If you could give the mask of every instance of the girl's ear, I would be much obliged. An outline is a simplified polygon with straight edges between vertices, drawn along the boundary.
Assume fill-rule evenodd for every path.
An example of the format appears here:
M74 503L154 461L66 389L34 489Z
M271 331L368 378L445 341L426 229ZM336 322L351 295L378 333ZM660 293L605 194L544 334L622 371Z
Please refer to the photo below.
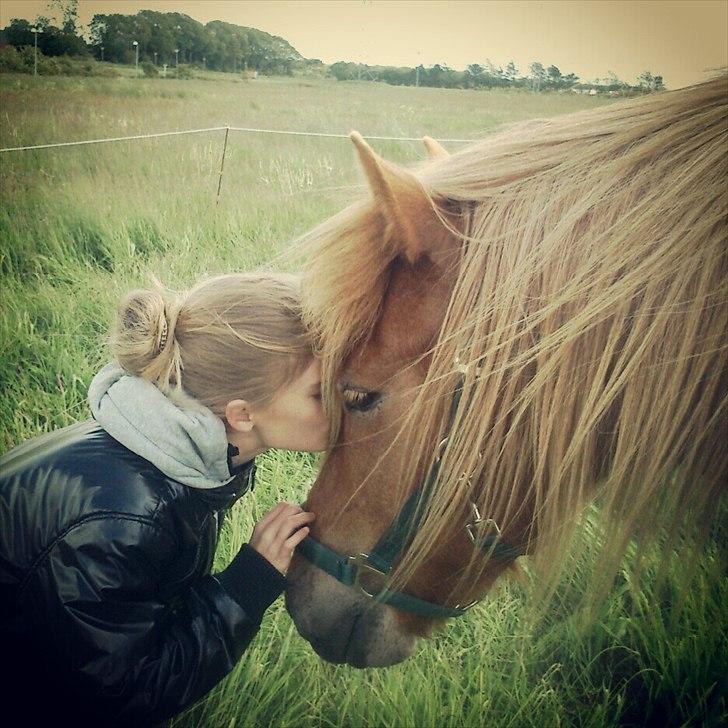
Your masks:
M245 400L237 399L229 402L225 408L225 418L230 428L238 432L251 432L254 427L254 423L251 419L249 405Z

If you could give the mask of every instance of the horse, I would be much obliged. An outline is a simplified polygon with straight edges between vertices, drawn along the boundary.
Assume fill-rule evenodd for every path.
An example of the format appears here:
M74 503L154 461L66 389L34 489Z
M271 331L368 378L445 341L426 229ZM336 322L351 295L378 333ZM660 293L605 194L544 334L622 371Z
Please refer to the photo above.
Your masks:
M299 632L325 660L361 667L389 666L409 657L417 640L479 601L501 575L518 572L519 556L526 555L547 586L561 576L571 535L594 501L608 524L595 573L608 581L633 537L643 546L663 528L673 542L686 520L704 528L722 495L728 467L726 427L726 235L728 209L728 75L706 82L551 119L521 123L451 154L426 137L429 158L410 169L383 159L356 132L351 135L370 191L304 236L303 307L322 360L322 398L332 421L332 442L304 506L318 515L308 538L299 546L289 571L286 606Z

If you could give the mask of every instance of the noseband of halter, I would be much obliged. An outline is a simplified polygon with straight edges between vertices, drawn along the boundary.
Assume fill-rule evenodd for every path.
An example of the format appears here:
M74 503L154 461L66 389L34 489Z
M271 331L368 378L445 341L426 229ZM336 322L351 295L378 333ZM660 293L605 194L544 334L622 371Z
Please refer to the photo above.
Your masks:
M386 604L398 609L432 619L457 617L466 613L478 600L468 604L449 607L430 602L400 591L389 589L387 585L394 563L410 543L421 524L424 508L417 505L426 503L439 474L441 461L449 441L449 433L438 445L436 456L422 485L414 490L390 525L370 552L353 555L342 554L326 546L309 536L297 546L297 551L314 565L344 585L361 590L364 595L379 603ZM494 520L482 518L475 503L471 501L473 517L465 526L468 537L488 558L509 562L522 554L521 550L502 541L500 530ZM450 429L460 401L464 380L461 370L461 376L453 396L448 429Z

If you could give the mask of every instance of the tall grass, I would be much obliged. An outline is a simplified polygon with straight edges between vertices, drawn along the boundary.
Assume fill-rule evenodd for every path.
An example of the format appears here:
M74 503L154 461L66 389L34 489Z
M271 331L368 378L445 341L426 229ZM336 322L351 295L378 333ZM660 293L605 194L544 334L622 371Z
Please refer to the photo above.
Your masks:
M695 566L694 590L681 597L682 578L677 563L658 587L659 553L648 553L639 584L632 582L633 557L629 556L618 581L596 614L587 619L572 608L582 595L581 585L596 554L596 545L587 528L575 545L571 580L562 586L549 610L535 621L529 608L527 588L507 582L465 618L453 621L405 663L383 670L330 665L317 660L297 634L280 601L267 613L258 639L230 675L201 704L173 722L173 726L289 726L457 728L483 726L617 726L722 725L726 718L728 634L728 580L720 577L726 564L713 546ZM305 490L299 484L311 474L311 463L294 455L266 456L256 504L239 503L234 509L218 557L220 567L227 562L255 521L282 494L299 499ZM275 482L281 475L289 485L281 491Z
M0 155L0 387L0 450L6 450L28 437L87 417L86 386L106 357L105 336L117 300L125 290L145 284L153 271L171 286L186 287L201 275L248 268L273 261L289 240L343 206L359 186L359 173L346 140L230 134L219 206L216 197L223 136L219 133ZM296 633L279 600L265 616L260 635L231 674L202 703L174 721L174 726L385 726L718 725L726 719L728 604L724 535L690 565L695 573L692 589L680 598L681 554L675 554L662 584L655 579L659 555L650 553L635 584L629 557L619 581L589 623L573 612L598 542L588 527L574 547L573 566L551 609L538 620L530 618L527 588L508 582L464 619L453 621L405 663L386 670L360 670L322 663ZM231 76L208 74L201 80L0 77L0 147L224 125L395 136L478 137L509 121L565 113L607 101L600 98L507 91L473 92L292 79L231 80ZM260 458L258 486L230 514L217 555L217 568L224 566L248 537L256 520L279 499L302 500L316 466L313 457L275 451ZM405 162L421 158L423 150L416 144L388 142L376 145L386 156Z

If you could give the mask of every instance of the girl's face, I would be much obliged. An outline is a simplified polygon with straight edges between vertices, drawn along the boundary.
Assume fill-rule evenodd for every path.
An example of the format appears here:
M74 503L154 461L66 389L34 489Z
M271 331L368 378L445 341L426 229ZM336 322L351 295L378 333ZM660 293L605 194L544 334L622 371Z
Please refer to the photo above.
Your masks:
M250 417L263 447L314 452L323 450L327 447L329 425L322 408L320 385L320 362L314 359L300 376L282 388L273 400L260 407L250 406Z

